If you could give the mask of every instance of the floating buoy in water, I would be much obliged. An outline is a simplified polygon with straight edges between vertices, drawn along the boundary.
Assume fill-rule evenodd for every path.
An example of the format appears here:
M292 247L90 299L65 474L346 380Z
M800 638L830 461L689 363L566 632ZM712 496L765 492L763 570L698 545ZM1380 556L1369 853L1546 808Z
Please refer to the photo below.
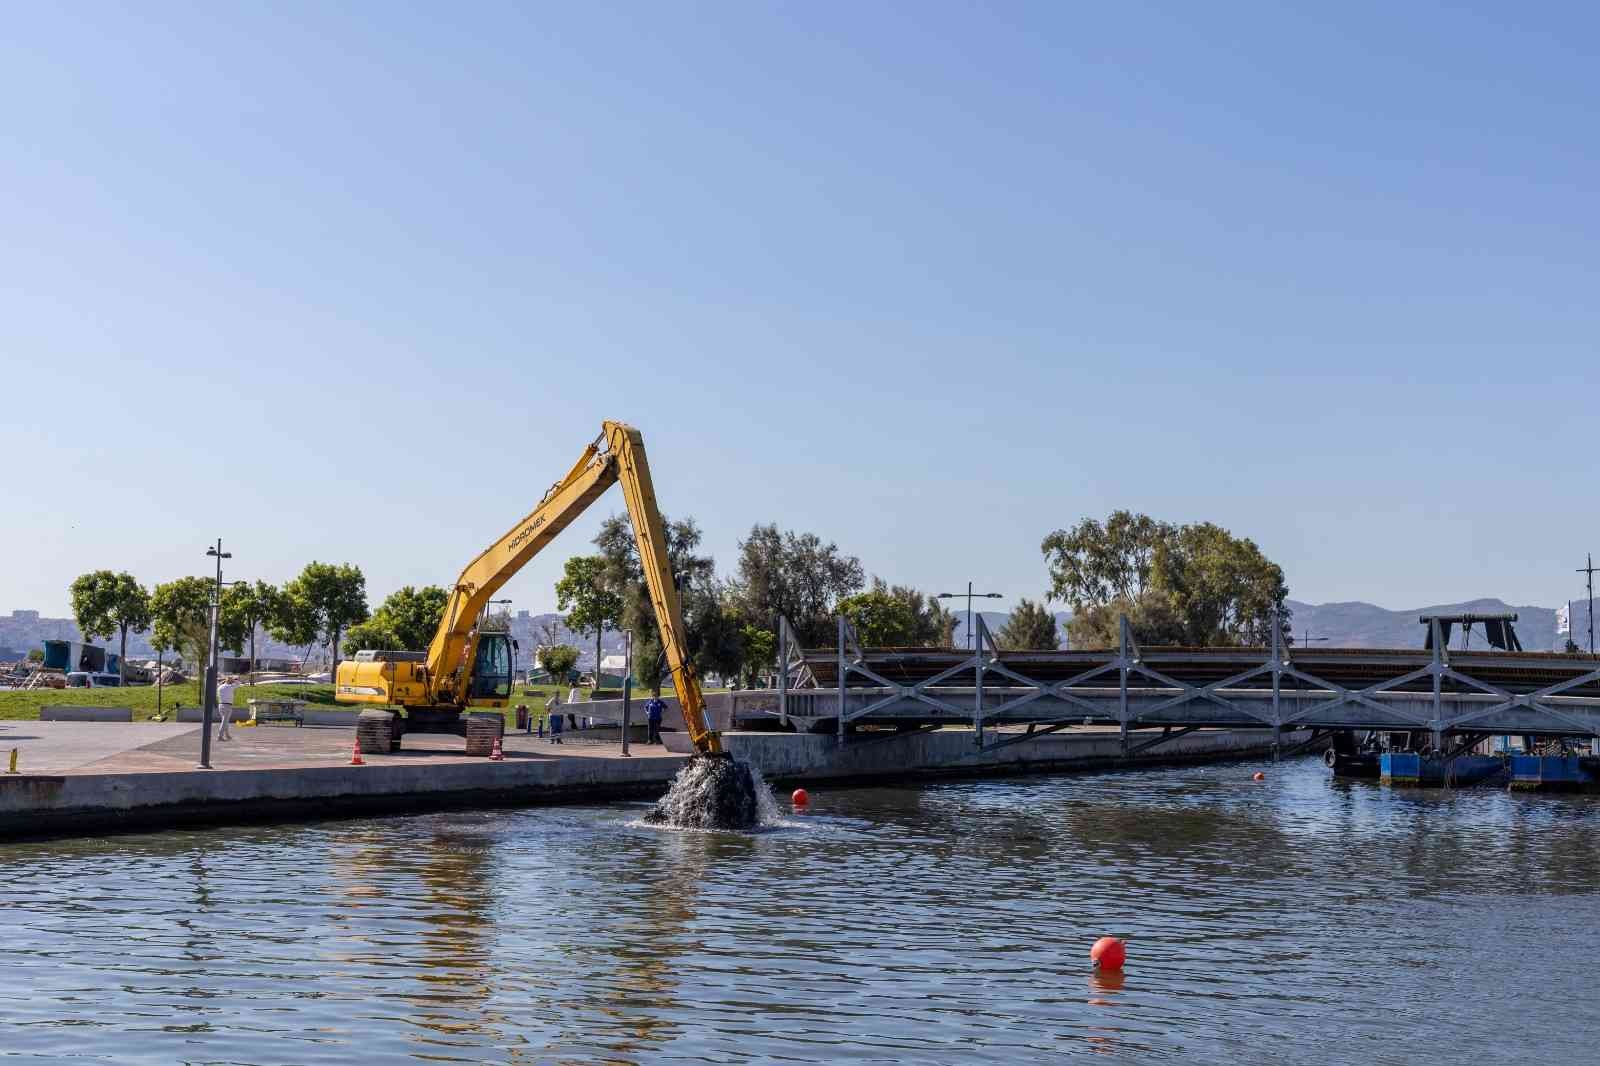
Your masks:
M806 807L809 803L809 795L804 788L797 788L792 795L792 804L797 807Z
M1257 771L1252 775L1252 780L1257 782L1264 781L1266 777L1265 773L1261 771Z
M1098 969L1106 971L1120 971L1126 962L1126 950L1124 940L1110 936L1103 936L1097 940L1090 950L1090 957L1093 965Z

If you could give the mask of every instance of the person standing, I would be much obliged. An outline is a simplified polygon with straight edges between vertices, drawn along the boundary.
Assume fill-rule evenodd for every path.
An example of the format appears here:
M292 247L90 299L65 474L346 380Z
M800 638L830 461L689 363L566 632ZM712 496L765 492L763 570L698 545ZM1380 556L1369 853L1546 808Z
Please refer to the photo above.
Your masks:
M548 722L550 731L550 742L554 744L560 743L561 724L559 707L560 703L559 691L553 693L545 705L545 717ZM544 722L541 722L540 735L544 735Z
M661 725L665 704L659 695L655 695L646 703L646 713L648 726L647 743L652 745L661 743L660 735Z
M228 741L232 739L229 727L234 709L234 693L237 686L231 683L218 685L218 711L220 720L215 738L220 741Z

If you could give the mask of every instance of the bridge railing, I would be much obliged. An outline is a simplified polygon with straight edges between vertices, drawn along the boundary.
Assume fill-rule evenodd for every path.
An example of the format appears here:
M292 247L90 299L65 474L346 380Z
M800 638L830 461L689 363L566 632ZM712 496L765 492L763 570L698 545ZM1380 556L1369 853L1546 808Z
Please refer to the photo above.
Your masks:
M1086 719L1117 724L1124 751L1130 750L1129 731L1153 726L1195 728L1200 705L1214 705L1232 723L1271 729L1278 747L1284 731L1311 728L1361 728L1428 731L1439 749L1445 736L1498 731L1600 736L1600 700L1564 698L1571 690L1600 682L1600 668L1585 671L1528 692L1514 692L1452 664L1435 619L1429 662L1418 668L1354 689L1298 665L1286 651L1280 626L1274 623L1263 659L1221 679L1198 685L1163 672L1146 659L1125 616L1119 619L1119 646L1103 661L1063 680L1042 680L1005 661L982 615L976 617L973 654L915 682L895 681L875 667L848 618L837 618L836 685L831 716L819 704L827 703L801 653L797 660L791 625L780 621L779 714L783 721L832 717L841 744L851 723L893 711L903 717L908 703L926 705L933 720L970 720L976 747L992 747L1044 736ZM1030 721L1028 734L986 741L986 722L1010 717L1039 700L1058 717ZM1117 696L1109 713L1106 688L1114 682ZM1230 660L1237 663L1239 649L1229 649ZM1425 682L1431 692L1413 690Z

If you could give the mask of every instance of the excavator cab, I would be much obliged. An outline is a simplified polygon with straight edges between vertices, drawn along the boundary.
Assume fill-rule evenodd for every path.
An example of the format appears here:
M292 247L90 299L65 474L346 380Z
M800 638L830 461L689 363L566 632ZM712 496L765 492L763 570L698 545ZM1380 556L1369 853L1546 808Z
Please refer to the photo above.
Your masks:
M470 681L469 701L509 701L511 696L515 658L515 642L507 632L479 633Z

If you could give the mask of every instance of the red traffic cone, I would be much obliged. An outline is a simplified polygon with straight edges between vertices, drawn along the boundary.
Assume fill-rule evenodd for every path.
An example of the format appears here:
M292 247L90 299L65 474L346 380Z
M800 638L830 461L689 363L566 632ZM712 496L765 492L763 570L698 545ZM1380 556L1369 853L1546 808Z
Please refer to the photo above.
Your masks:
M362 757L359 738L357 738L353 745L352 754L349 764L355 766L364 765L364 761Z
M491 753L488 757L490 761L504 761L504 756L502 748L501 738L497 735L493 740Z

